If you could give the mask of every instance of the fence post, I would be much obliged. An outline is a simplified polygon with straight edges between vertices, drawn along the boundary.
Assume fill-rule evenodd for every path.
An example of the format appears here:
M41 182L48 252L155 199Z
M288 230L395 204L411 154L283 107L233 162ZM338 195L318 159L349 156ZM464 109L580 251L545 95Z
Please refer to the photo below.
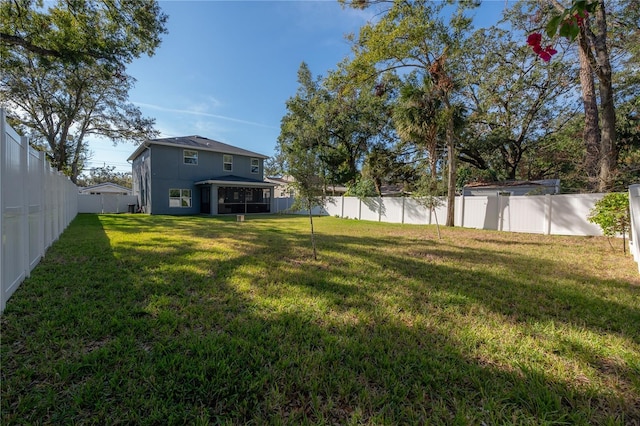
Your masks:
M460 223L460 227L464 227L465 217L465 198L464 191L460 197L460 204L461 202L460 211L461 218Z
M345 200L344 193L341 197L341 212L340 217L343 218L344 218L344 202Z
M545 229L543 230L546 235L550 235L551 233L552 217L552 198L551 194L545 194L545 207L544 212L545 210L544 223Z
M29 169L28 165L29 159L29 143L27 138L23 136L20 138L21 154L21 160L20 181L16 186L21 189L22 195L21 218L21 232L24 243L22 247L24 252L21 254L22 260L22 264L21 265L24 271L25 277L29 277L30 273L30 244L31 244L29 224L29 199L26 189L29 188Z
M6 302L4 298L5 294L4 288L5 286L4 272L5 266L3 247L4 245L1 240L4 240L4 227L3 223L5 206L5 192L3 189L0 193L0 272L0 312L4 309ZM4 108L0 108L0 188L3 188L3 175L5 170L6 142L7 137L5 128L6 124L6 115Z
M640 273L640 184L629 186L629 197L630 219L630 239L629 243L630 251L638 265L638 270Z
M402 198L401 215L401 223L404 224L405 222L405 197L403 194Z

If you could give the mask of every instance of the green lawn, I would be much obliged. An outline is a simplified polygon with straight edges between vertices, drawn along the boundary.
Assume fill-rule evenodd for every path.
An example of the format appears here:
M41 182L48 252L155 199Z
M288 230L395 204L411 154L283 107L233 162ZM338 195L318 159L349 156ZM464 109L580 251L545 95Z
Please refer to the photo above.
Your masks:
M437 240L435 227L385 224L323 217L315 220L320 258L312 261L307 217L249 216L242 224L226 218L125 215L79 215L9 302L1 322L1 424L392 424L637 424L640 420L640 276L632 258L612 249L605 238L559 237L443 228L443 240Z

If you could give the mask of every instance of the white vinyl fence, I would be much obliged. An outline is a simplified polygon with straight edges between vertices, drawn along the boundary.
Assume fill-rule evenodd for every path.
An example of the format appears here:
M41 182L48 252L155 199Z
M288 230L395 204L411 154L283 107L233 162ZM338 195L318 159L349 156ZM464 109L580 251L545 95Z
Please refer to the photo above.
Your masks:
M553 235L599 236L603 234L599 226L588 222L587 217L597 201L602 198L604 194L569 194L563 195L519 196L476 196L456 197L455 206L455 225L462 227L512 232L533 233ZM371 198L360 199L355 197L329 197L324 209L315 213L345 218L395 223L418 224L443 224L446 217L446 202L432 213L412 198L403 197Z
M132 195L112 194L78 194L78 213L95 213L99 214L110 213L128 213L133 206L134 212L137 207L137 196Z
M631 253L638 264L639 271L640 273L640 184L636 185L631 185L629 188L629 198L631 222L631 232L629 245Z
M77 188L69 179L50 167L43 154L31 148L27 139L19 136L6 122L5 110L0 109L0 227L2 242L0 246L0 313L4 310L7 300L42 258L47 248L55 241L77 214Z

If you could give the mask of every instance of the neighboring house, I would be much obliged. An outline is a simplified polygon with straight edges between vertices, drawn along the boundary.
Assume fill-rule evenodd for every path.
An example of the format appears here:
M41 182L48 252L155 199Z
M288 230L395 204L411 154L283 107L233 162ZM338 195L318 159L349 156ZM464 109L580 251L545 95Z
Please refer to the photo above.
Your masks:
M187 215L200 213L213 215L222 214L264 213L272 211L273 184L263 180L263 163L267 156L213 140L199 136L180 137L149 140L140 145L128 159L132 164L133 193L138 197L138 202L143 212L153 214Z
M274 191L274 196L277 198L287 198L295 196L295 190L291 185L294 181L293 177L289 176L283 176L281 177L267 177L265 180L275 186ZM345 186L335 185L329 185L326 189L326 196L343 196L348 190Z
M284 176L282 177L269 177L265 178L265 181L274 184L274 198L286 198L293 197L295 192L291 184L293 181L292 177Z
M79 193L82 194L101 195L99 194L118 195L132 195L132 191L131 189L112 183L109 182L85 187L79 187Z
M560 179L546 179L548 180L524 181L493 182L491 183L470 183L463 187L463 196L469 196L506 195L522 196L520 195L534 195L557 194L560 192Z

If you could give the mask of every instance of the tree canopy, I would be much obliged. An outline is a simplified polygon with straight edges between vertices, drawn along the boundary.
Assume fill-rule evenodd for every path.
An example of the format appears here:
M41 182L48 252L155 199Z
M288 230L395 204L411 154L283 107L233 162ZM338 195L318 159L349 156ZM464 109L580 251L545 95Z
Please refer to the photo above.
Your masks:
M166 15L161 12L157 2L144 0L65 1L61 0L53 4L30 0L18 0L0 3L0 66L3 70L0 80L0 102L9 108L10 115L21 131L31 137L34 144L46 151L53 165L76 181L88 154L86 138L90 136L105 138L114 143L125 141L139 142L155 135L153 119L143 117L139 109L129 102L128 95L136 80L126 74L126 65L143 54L152 55L159 44L161 35L165 32Z
M433 192L445 187L452 208L451 198L464 184L473 181L561 179L563 192L587 192L622 189L640 179L640 76L638 41L640 0L616 2L592 1L566 1L522 2L505 5L501 21L489 28L473 28L473 13L479 2L381 1L342 1L345 7L374 8L374 18L349 38L354 53L316 84L321 93L312 110L326 133L318 143L323 173L335 184L354 185L354 192L368 193L373 185L378 195L385 184L397 184L410 193ZM364 144L346 136L362 135L362 122L369 123ZM575 37L562 26L568 25L578 29ZM534 40L527 41L528 34L545 32ZM447 224L453 224L452 210L448 211ZM555 32L544 30L555 25Z

